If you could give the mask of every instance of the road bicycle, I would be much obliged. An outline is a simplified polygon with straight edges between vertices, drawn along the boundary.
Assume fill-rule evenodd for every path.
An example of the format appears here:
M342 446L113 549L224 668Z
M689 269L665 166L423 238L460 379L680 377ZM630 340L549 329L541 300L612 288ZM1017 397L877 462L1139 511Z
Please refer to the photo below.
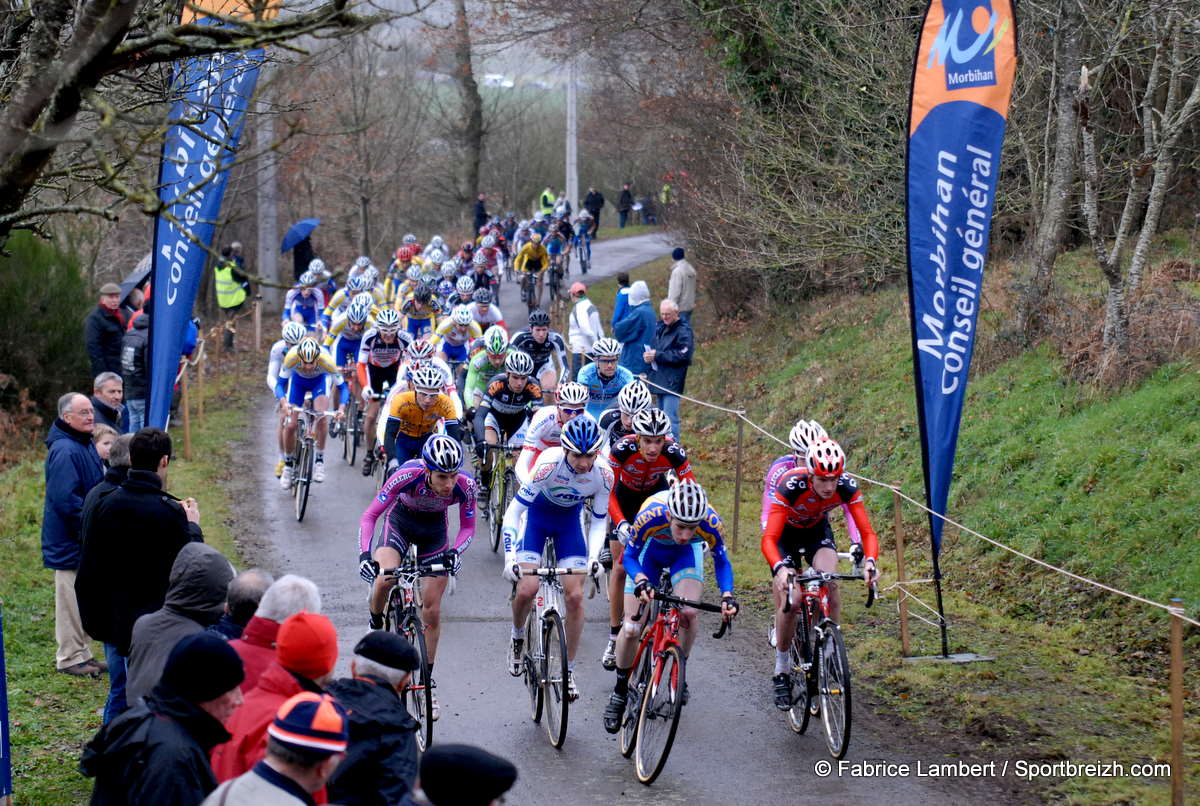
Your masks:
M587 235L576 235L574 239L575 250L573 250L578 256L578 258L581 274L586 275L589 270L591 262L591 246L592 238Z
M312 482L316 451L316 425L322 417L335 417L336 411L316 411L311 408L312 398L311 393L305 395L303 407L292 407L297 419L296 443L292 455L292 473L290 491L294 498L294 510L297 521L302 522L305 515Z
M489 540L493 553L497 552L500 545L504 514L520 486L515 473L515 456L522 446L518 443L510 443L507 434L499 433L499 445L487 447L484 462L489 463L491 470L490 478L491 482L485 507L489 525ZM508 445L501 449L500 445Z
M661 773L673 744L685 699L685 660L679 638L681 608L689 607L708 612L721 613L721 606L678 598L671 594L670 571L665 571L650 603L650 625L644 629L636 654L630 677L626 708L620 730L620 747L623 757L634 756L636 777L643 784L650 785ZM731 625L727 618L713 637L722 639ZM647 609L647 603L642 601L635 620L640 621Z
M351 387L351 391L344 426L339 430L343 445L343 457L351 467L356 463L358 449L363 441L363 425L364 413L361 405L357 387L356 375L352 366L344 369L343 373Z
M820 716L828 750L833 758L842 759L847 751L851 727L851 674L841 628L830 616L827 585L834 580L863 580L862 574L843 574L819 572L810 568L802 574L789 573L787 579L787 598L783 605L785 613L793 609L793 596L798 592L797 622L789 654L793 696L793 704L787 715L790 728L799 735L805 732L811 717ZM873 583L868 587L867 608L873 604L877 590ZM851 553L838 553L840 558L855 559Z
M416 545L410 545L401 565L395 568L381 570L382 577L395 579L398 583L391 591L385 613L385 629L395 632L404 638L417 650L419 662L402 694L406 708L418 723L417 744L420 751L426 750L433 743L432 692L430 668L425 638L425 628L421 616L422 600L420 579L450 570L441 563L419 563Z
M522 273L521 284L521 300L527 307L530 312L539 306L540 302L537 287L537 273L532 271L526 271Z
M549 270L549 276L547 282L549 298L548 299L548 305L552 306L560 300L563 275L562 255L551 256L551 264Z

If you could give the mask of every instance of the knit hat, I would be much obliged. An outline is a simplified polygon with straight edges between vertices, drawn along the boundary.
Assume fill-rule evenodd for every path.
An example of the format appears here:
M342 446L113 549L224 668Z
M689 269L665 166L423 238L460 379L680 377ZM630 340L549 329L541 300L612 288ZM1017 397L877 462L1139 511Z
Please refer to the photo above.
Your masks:
M345 752L348 742L348 719L346 710L331 695L302 692L287 700L279 709L274 719L267 729L268 735L282 743L299 749L329 754Z
M672 253L672 259L677 260L682 260L685 254L684 249L680 247L676 247Z
M420 662L419 654L409 641L394 633L382 630L376 630L367 633L354 648L354 654L391 669L411 672L417 668Z
M430 801L437 806L485 806L509 790L517 778L517 769L510 761L476 747L460 744L437 744L427 750L421 760L419 775L421 788Z
M168 655L161 681L189 702L200 703L212 700L239 686L244 679L243 663L236 651L221 637L211 632L203 631L188 635L179 640Z
M316 680L330 673L336 664L338 653L337 634L332 622L325 616L304 611L300 611L286 619L279 628L276 639L276 658L285 669L311 680Z

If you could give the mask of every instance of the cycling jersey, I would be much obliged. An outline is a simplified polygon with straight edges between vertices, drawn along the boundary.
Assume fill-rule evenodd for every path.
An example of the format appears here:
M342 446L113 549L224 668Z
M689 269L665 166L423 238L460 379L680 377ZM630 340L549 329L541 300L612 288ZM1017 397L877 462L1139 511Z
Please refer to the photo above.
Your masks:
M348 400L348 387L331 355L324 349L320 349L316 362L307 365L300 361L298 346L294 346L286 354L281 364L275 392L277 399L286 398L289 404L296 406L302 406L307 393L311 393L314 400L329 394L331 385L340 389L340 404L344 405Z
M616 476L616 481L608 507L609 515L615 527L623 521L631 520L651 493L667 489L666 473L673 471L678 478L696 480L683 447L667 437L661 453L653 460L648 460L639 450L636 436L628 436L613 447L609 460Z
M390 397L387 402L387 415L382 443L389 460L400 454L406 454L402 461L417 453L427 437L434 432L439 421L444 421L446 433L456 439L460 438L459 422L454 403L448 395L440 392L429 409L422 409L416 401L416 391L404 391Z
M325 346L330 347L335 363L340 367L356 363L360 351L362 340L366 330L373 325L373 321L369 316L366 323L357 326L350 323L347 316L343 313L336 316L325 340Z
M504 372L504 361L494 365L485 351L481 351L472 357L469 362L464 391L465 399L469 401L472 406L478 406L491 381Z
M542 405L542 390L534 380L528 379L520 391L513 393L509 387L507 374L496 375L489 385L475 413L474 422L474 432L478 443L484 443L484 429L487 424L488 415L492 416L500 431L510 436L515 435L533 411Z
M543 242L546 251L549 256L555 256L560 255L564 252L565 240L558 234L550 234Z
M544 342L538 342L529 330L522 330L515 334L510 341L510 350L526 352L534 361L534 376L540 375L545 366L552 358L556 358L560 368L566 367L566 345L560 333L551 330Z
M374 392L382 392L382 384L385 379L390 385L395 386L396 372L401 358L410 340L408 334L399 331L391 342L385 342L378 330L373 328L365 333L360 343L358 358L358 379L361 386Z
M413 297L409 297L396 304L397 309L401 312L404 318L404 328L414 339L426 337L432 332L435 322L436 310L432 305L428 307L421 304Z
M522 246L514 259L514 269L519 272L529 271L534 272L542 271L548 266L549 256L545 246L531 241Z
M442 345L459 348L465 352L465 345L471 341L482 336L482 331L479 324L473 321L466 326L458 325L451 317L447 317L435 328L432 340L433 346L437 349Z
M670 569L672 584L676 585L683 579L703 580L703 548L706 543L712 555L717 586L722 593L732 592L734 583L733 570L725 550L722 533L722 521L713 508L709 506L692 539L687 544L677 544L671 536L668 492L664 491L650 496L640 509L633 523L633 534L625 549L622 562L626 572L626 593L633 594L637 576L643 573L652 584L657 584L663 569Z
M542 454L533 468L529 480L524 482L505 512L502 525L506 562L539 563L546 537L554 537L558 567L585 568L589 559L597 556L605 538L605 514L604 507L613 483L612 470L598 457L589 472L577 473L570 467L561 448L554 448ZM592 499L588 532L585 540L580 513L588 498ZM525 516L524 530L518 539L518 529Z
M481 329L485 330L492 325L497 324L507 330L503 313L499 306L494 304L489 304L487 313L483 314L480 310L481 306L477 303L471 303L470 307L473 319L478 324Z
M620 411L617 407L603 411L597 422L606 435L604 450L606 458L611 455L611 451L623 438L632 434L632 429L623 425Z
M313 288L308 296L304 296L302 288L292 288L287 292L282 313L282 321L288 321L294 319L296 315L300 316L305 324L311 329L315 328L321 311L324 307L325 294L319 289Z
M623 387L633 381L632 371L622 366L617 366L613 375L607 378L600 374L598 365L594 362L584 366L580 371L576 381L588 388L589 400L587 404L587 413L597 419L604 410L615 405L618 394Z
M269 359L267 373L267 383L269 390L273 393L275 392L279 378L279 373L283 359L289 348L287 344L284 340L280 339L272 345L269 355Z
M428 486L426 465L418 459L405 463L386 480L360 520L358 536L360 554L370 551L376 524L380 516L384 515L383 545L392 546L403 555L407 549L406 539L418 545L419 559L453 548L461 554L468 546L473 538L475 523L475 503L474 482L468 475L460 472L449 496L442 497ZM448 509L457 504L459 508L459 530L452 545L447 545Z
M478 272L480 271L472 271L469 275L472 279L475 289L483 288L490 291L498 282L496 276L490 271Z
M773 500L776 487L781 477L788 471L800 466L795 455L790 453L776 458L769 468L765 477L760 519L760 528L765 530L767 522L770 506ZM843 503L842 507L846 518L847 532L852 543L861 543L861 537L847 504Z
M796 468L784 473L777 484L761 541L761 550L771 568L783 559L784 554L793 554L805 548L800 542L801 530L807 530L804 540L820 536L814 528L827 524L826 513L844 503L848 506L849 512L861 535L864 557L877 558L878 540L869 521L857 482L846 473L839 477L835 493L827 499L820 498L811 487L810 473L807 468Z
M335 315L344 311L353 296L344 286L330 298L322 314L322 322L327 328ZM379 306L384 304L384 296L382 290L374 287L361 293L371 293L374 305Z
M562 426L559 421L557 407L552 405L543 407L534 412L526 429L526 436L522 451L516 463L515 471L518 479L524 482L529 478L533 467L540 454L550 448L559 446Z

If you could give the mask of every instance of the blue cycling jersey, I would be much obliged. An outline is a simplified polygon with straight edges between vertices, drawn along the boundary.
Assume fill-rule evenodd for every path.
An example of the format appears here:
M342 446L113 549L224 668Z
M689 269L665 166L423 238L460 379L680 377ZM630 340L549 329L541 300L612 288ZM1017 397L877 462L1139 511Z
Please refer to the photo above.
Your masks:
M618 395L622 388L633 381L632 372L626 367L618 366L614 375L606 379L601 376L597 364L589 363L580 370L577 381L582 384L588 389L589 395L587 406L587 413L598 420L603 411L614 406Z
M671 569L673 585L686 578L702 580L702 545L707 543L713 558L715 576L720 592L733 591L733 571L725 550L722 534L722 521L711 505L690 542L685 544L676 544L670 533L670 516L667 502L668 490L650 496L641 507L633 523L633 533L623 555L623 562L627 577L627 592L633 592L633 582L639 574L643 574L656 585L663 569Z

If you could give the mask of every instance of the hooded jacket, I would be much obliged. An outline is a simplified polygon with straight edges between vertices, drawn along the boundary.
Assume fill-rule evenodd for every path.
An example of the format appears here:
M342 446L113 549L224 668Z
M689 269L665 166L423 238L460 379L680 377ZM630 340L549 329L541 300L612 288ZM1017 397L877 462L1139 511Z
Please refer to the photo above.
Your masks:
M82 774L96 779L90 806L158 806L162 804L198 804L218 785L208 761L210 749L228 738L228 733L216 719L166 686L159 684L145 700L103 727L85 747L80 764Z
M41 536L44 567L57 570L72 570L80 567L82 514L84 501L89 491L104 478L103 464L93 445L91 435L72 428L59 418L52 425L45 440L48 450L44 468L46 485Z
M131 703L148 694L160 678L170 651L182 637L204 630L219 619L223 612L227 596L227 588L234 575L230 562L216 549L201 543L190 543L180 550L171 569L169 585L163 606L158 610L138 618L133 628L127 672L127 698Z
M240 638L230 641L230 645L242 659L245 676L241 687L244 694L255 688L262 674L275 659L275 643L280 624L275 621L254 615L247 624Z
M418 773L418 757L416 741L417 722L407 711L395 689L385 680L371 676L336 680L326 690L348 710L350 721L349 747L346 756L325 785L330 802L348 806L385 806L398 803L411 788Z
M147 349L149 330L149 316L140 316L133 320L131 329L124 334L121 352L121 374L124 385L125 399L130 400L140 400L148 397Z
M613 337L623 344L619 365L628 368L635 377L648 372L649 368L642 357L647 347L653 344L656 319L651 303L648 287L644 281L639 280L631 284L628 294L628 307L613 327Z

